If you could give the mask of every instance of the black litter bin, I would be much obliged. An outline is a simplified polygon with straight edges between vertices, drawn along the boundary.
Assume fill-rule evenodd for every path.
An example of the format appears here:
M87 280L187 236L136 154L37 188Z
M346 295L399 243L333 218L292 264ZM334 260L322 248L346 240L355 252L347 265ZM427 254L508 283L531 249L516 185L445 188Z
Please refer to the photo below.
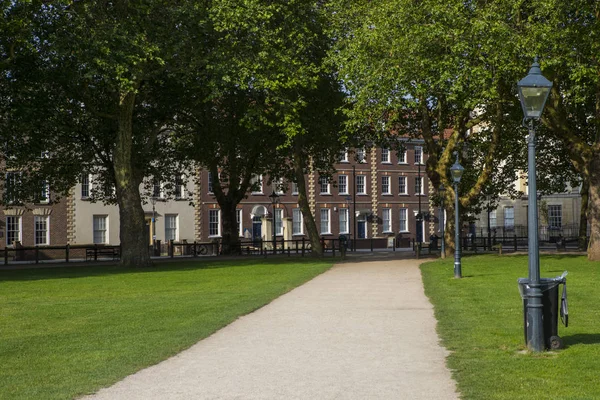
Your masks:
M566 271L562 275L554 278L541 278L540 281L542 293L542 303L543 307L542 315L545 347L548 349L558 349L563 348L563 343L561 339L558 335L558 318L559 314L564 326L568 327L568 309L566 285ZM519 278L518 281L520 294L523 300L524 331L525 343L528 344L527 329L527 306L529 298L530 287L528 278ZM559 303L558 293L560 284L563 284L563 292Z

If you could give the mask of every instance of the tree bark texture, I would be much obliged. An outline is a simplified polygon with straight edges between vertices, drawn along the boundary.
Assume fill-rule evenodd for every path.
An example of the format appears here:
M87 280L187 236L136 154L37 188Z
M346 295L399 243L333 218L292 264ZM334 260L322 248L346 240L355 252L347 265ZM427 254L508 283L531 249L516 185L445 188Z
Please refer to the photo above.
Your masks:
M589 195L589 183L587 180L583 180L581 191L581 206L580 215L578 249L584 251L587 247L587 237L588 217Z
M299 151L295 151L293 157L294 172L298 187L298 201L303 217L304 224L312 249L311 254L314 256L319 257L323 256L323 249L320 240L318 231L313 214L311 212L307 197L307 193L303 167L302 156Z
M222 222L222 250L223 254L240 254L240 249L239 234L238 229L236 208L237 210L237 202L227 201L222 203L218 202L221 208Z
M591 160L590 165L589 188L589 203L588 207L589 213L590 235L587 252L588 260L593 261L600 261L600 158L596 157Z
M132 160L133 140L132 123L135 100L135 91L129 91L121 95L119 107L118 129L113 156L113 162L115 182L120 219L121 266L146 267L151 265L149 250L149 241L139 189L142 178L136 173Z

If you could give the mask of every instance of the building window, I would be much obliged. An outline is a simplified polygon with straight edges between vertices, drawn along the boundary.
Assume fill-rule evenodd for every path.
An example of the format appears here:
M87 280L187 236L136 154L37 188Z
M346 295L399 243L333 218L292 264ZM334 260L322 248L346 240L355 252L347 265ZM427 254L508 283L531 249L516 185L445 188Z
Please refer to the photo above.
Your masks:
M37 202L40 203L49 203L50 196L49 185L47 181L43 180L41 183L40 195Z
M382 209L383 228L383 232L385 233L392 232L391 215L391 209L387 208Z
M298 195L298 184L296 182L292 182L292 195Z
M6 176L5 195L7 200L6 203L11 204L16 202L18 198L17 193L20 181L21 176L21 172L6 172Z
M384 163L390 163L390 150L386 148L382 148L381 151L381 162Z
M391 194L390 183L390 177L388 176L382 176L382 186L381 191L382 189L382 194Z
M301 210L298 208L294 208L296 209L293 209L292 227L293 235L302 235L303 233L303 218Z
M161 182L157 179L154 179L153 186L153 192L152 197L157 198L163 198L164 196L164 194Z
M338 190L340 194L348 194L348 177L345 175L339 175L338 178Z
M208 172L207 181L207 192L208 194L212 194L213 192L213 180L212 173L210 172Z
M237 209L236 212L236 217L237 229L240 237L243 237L243 224L240 222L242 222L243 210L241 209Z
M164 219L165 227L165 241L178 241L178 215L171 215L167 214Z
M339 233L342 234L348 234L349 232L349 209L347 208L340 208L339 211Z
M407 194L407 186L406 181L407 183L407 178L404 176L399 176L399 194Z
M356 178L356 190L357 194L366 194L366 177L363 175L357 175Z
M347 150L343 150L339 152L338 162L343 163L347 163L348 161L348 152Z
M251 180L252 193L255 194L262 194L263 192L263 186L262 175L254 174Z
M6 216L6 242L7 246L14 245L15 240L16 241L22 242L21 235L21 216Z
M331 233L330 228L330 210L328 209L320 209L320 216L321 234L329 234Z
M366 161L365 149L364 148L362 149L357 149L356 152L356 158L358 163L365 163Z
M415 193L418 194L423 194L423 184L422 186L423 177L416 177L415 180Z
M548 217L549 227L552 228L561 228L562 226L562 206L560 205L548 205Z
M505 207L504 210L504 227L506 228L510 228L510 229L514 228L514 207Z
M283 209L275 209L275 235L278 236L282 236L283 234Z
M90 188L91 190L90 181L90 175L86 173L83 173L81 177L81 197L82 199L86 199L90 197Z
M49 216L34 216L34 235L35 245L49 245Z
M104 215L93 215L93 242L96 244L107 244L107 225L108 216Z
M320 176L319 179L320 190L320 194L330 194L330 185L328 181L328 178L323 176Z
M490 228L494 228L498 225L497 224L496 210L492 210L489 214Z
M177 176L175 182L175 198L177 199L181 199L185 198L185 187L183 183L183 179L181 176Z
M399 150L397 154L398 154L398 163L401 164L405 164L407 163L406 158L407 153L406 150Z
M220 210L216 209L213 209L209 210L209 236L220 236Z
M402 232L408 232L407 218L408 210L405 208L400 208L399 211L399 231Z
M423 148L420 146L416 146L414 147L415 159L415 164L422 164L423 158Z
M285 187L283 178L279 178L275 183L275 191L278 195L282 195L285 193L284 190Z

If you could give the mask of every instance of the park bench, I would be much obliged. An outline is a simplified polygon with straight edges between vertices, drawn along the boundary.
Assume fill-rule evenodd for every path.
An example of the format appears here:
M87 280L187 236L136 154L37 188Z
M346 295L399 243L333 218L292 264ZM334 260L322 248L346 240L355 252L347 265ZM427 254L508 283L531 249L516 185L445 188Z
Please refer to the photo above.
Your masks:
M91 261L89 260L97 261L99 257L109 257L113 260L120 259L120 248L117 246L112 246L110 247L96 247L86 248L86 261Z

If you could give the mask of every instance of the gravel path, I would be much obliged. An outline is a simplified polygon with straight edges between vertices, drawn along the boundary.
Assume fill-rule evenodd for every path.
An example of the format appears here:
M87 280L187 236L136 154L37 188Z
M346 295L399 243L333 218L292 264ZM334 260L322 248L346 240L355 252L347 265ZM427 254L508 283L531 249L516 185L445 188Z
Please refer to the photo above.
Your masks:
M309 400L350 399L370 400L377 399L457 399L455 385L445 364L446 351L438 343L432 307L424 294L417 260L397 260L365 261L343 263L249 315L243 317L187 350L165 361L134 374L86 399L162 399L283 399L305 399Z

